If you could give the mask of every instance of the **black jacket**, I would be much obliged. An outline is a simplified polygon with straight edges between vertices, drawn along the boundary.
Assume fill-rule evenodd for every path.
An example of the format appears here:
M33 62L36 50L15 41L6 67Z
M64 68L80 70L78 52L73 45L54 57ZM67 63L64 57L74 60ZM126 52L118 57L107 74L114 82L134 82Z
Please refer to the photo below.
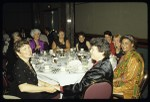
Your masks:
M104 58L102 61L98 61L91 69L86 72L82 79L79 83L69 85L63 86L63 99L72 98L81 98L82 95L85 89L90 85L94 83L95 83L105 80L109 81L112 85L113 81L113 71L112 66L109 60L110 59Z

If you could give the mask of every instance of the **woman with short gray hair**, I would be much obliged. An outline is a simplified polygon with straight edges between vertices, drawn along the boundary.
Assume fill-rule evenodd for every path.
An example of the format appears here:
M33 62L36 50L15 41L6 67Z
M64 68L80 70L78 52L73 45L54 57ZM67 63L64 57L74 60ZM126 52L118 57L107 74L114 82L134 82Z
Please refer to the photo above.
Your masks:
M30 46L32 50L33 53L39 53L44 50L44 42L43 41L39 39L39 37L41 33L42 32L38 29L32 29L30 33L30 35L31 35L33 39L28 42L30 42Z

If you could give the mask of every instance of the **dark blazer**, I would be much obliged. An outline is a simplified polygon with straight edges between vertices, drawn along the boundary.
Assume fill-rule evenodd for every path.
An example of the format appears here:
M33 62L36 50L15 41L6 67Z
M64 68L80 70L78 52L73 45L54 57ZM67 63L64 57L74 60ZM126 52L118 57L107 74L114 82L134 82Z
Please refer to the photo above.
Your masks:
M91 69L86 72L82 79L79 83L69 85L63 86L63 99L68 98L72 99L75 98L79 98L77 99L81 98L82 95L85 89L90 85L94 83L95 83L105 80L109 81L112 85L113 81L113 71L112 66L109 60L110 59L105 58L102 60L97 62Z

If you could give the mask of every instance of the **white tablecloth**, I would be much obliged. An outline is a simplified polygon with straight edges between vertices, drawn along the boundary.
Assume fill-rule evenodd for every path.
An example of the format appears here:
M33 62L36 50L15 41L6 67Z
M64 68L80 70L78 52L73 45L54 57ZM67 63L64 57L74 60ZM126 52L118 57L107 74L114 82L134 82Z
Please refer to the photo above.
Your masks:
M32 63L32 65L36 71L37 75L37 78L40 80L47 82L51 84L60 84L62 86L66 85L73 84L80 82L86 72L90 67L91 69L92 64L88 63L88 58L82 60L82 64L79 60L75 55L73 58L70 56L65 56L64 58L58 57L57 59L57 63L54 63L53 58L52 58L49 56L34 56L31 61ZM59 69L60 70L55 73L53 70L55 69ZM45 70L45 68L47 68L50 70ZM61 97L62 99L62 95L61 93ZM69 67L69 71L68 69Z
M51 80L54 80L58 82L61 86L66 85L73 84L80 81L86 72L91 66L88 63L88 59L86 59L82 60L82 64L77 57L77 56L74 55L72 58L70 55L71 54L67 55L63 57L57 57L57 63L55 63L54 64L53 59L50 55L44 56L45 55L39 56L34 56L31 61L33 66L36 71L38 79L40 79L44 81L51 82L53 81ZM57 72L55 74L55 68ZM47 69L47 70L45 69L46 67Z
M39 79L52 84L55 84L54 80L55 82L56 80L56 84L57 82L62 86L72 84L79 82L82 78L84 76L85 72L79 73L75 73L61 72L56 73L56 74L48 72L37 72L37 75L38 79Z
M37 75L38 79L49 83L52 84L56 85L54 84L60 84L62 86L72 84L79 82L80 82L80 81L84 75L85 73L86 72L78 73L74 73L60 72L55 74L48 72L37 72ZM60 94L60 99L62 99L63 94Z

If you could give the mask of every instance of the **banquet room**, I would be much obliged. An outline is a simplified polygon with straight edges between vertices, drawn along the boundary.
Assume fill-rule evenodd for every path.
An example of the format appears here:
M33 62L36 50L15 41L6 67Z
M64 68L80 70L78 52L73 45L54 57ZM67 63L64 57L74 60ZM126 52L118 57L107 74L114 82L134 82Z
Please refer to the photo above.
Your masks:
M71 91L71 94L82 94L79 99L148 99L148 25L148 2L75 2L7 2L3 3L2 12L2 51L2 66L3 86L2 91L3 95L3 99L32 99L32 96L28 97L28 94L39 95L39 99L69 99L73 96L67 96ZM129 64L127 64L122 72L124 75L120 77L124 83L119 85L124 85L134 80L136 85L131 88L128 87L126 92L133 93L137 92L137 96L126 97L124 91L119 87L122 92L116 93L114 92L113 79L109 82L105 81L105 74L107 78L109 73L99 72L101 74L95 77L103 79L95 83L96 79L90 79L95 75L91 72L93 76L89 77L84 80L88 73L94 69L97 64L105 59L106 55L105 51L108 43L110 51L108 59L111 64L112 72L112 76L114 76L115 72L125 58L126 54L126 49L130 48L135 51L139 59L134 61L130 64L133 66L137 62L137 70L142 73L135 72L133 75L129 75ZM119 45L122 52L121 58L117 62L116 52L111 53L111 48L115 51L117 48L113 41L113 35L120 35L121 40L118 40ZM25 72L25 62L22 58L26 56L29 57L27 65L32 73L32 77L21 73ZM16 89L17 87L18 93L13 95L11 91ZM110 85L98 85L104 82ZM97 57L104 55L104 59L100 57L97 61ZM21 97L23 96L18 94L22 93L27 96ZM14 37L14 33L18 33L17 37ZM52 97L54 93L58 93L56 96ZM96 41L100 41L103 40L101 44ZM52 89L46 90L49 86ZM124 43L124 39L129 40ZM131 47L127 44L131 42ZM137 80L133 78L133 76L138 78ZM47 96L48 92L52 96ZM132 35L132 39L128 35ZM94 38L96 43L93 43ZM105 45L104 41L108 42ZM125 81L131 76L128 81ZM80 90L77 92L73 90ZM76 47L77 43L79 48ZM28 80L33 77L34 79ZM96 57L93 57L95 53ZM129 63L125 61L123 63ZM126 43L126 48L124 47ZM22 62L19 60L22 59ZM77 97L72 98L76 99ZM134 38L134 42L132 42Z

